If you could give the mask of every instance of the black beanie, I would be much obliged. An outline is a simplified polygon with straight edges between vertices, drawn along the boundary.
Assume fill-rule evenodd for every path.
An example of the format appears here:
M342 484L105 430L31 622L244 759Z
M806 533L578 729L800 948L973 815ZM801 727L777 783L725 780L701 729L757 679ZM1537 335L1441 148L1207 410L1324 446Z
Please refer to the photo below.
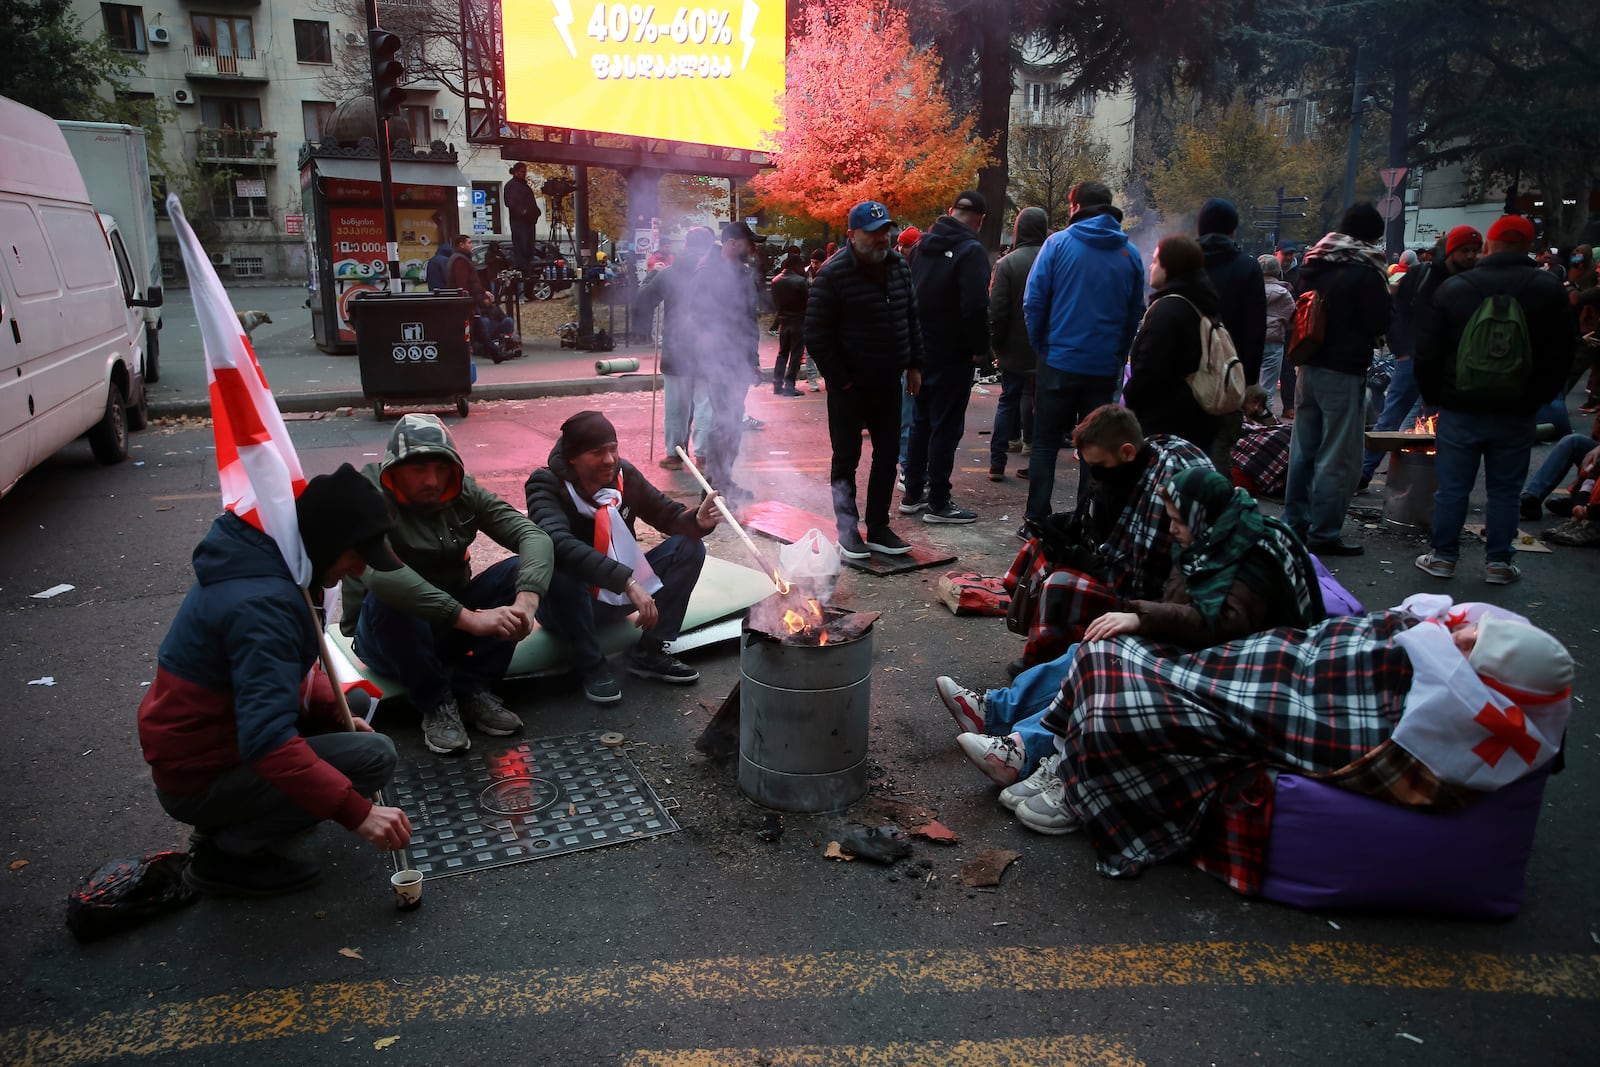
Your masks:
M1236 209L1229 201L1219 198L1212 198L1207 200L1200 210L1197 219L1197 234L1201 236L1213 233L1231 235L1238 227L1239 217Z
M312 478L296 500L297 520L304 546L313 568L313 580L319 584L328 570L345 551L355 549L375 570L395 570L402 565L385 543L385 536L393 524L382 492L353 466L346 463L333 473Z
M563 458L568 459L604 445L617 442L618 438L613 424L600 412L589 410L578 413L564 422L561 427L561 445Z
M1363 202L1354 205L1345 211L1338 227L1339 232L1365 243L1375 243L1384 238L1387 223L1371 202Z

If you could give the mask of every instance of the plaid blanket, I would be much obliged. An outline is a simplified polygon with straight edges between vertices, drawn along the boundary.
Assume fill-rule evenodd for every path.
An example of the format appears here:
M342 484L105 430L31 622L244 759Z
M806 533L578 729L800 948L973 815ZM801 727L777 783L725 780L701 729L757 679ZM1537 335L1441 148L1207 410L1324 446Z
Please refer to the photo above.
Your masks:
M1134 877L1148 864L1193 851L1204 831L1209 809L1221 802L1225 836L1208 854L1206 866L1245 893L1258 890L1270 813L1270 787L1263 789L1263 772L1279 768L1313 775L1343 769L1387 740L1400 716L1412 673L1408 658L1392 637L1415 621L1399 610L1363 616L1337 616L1306 630L1279 628L1192 654L1127 635L1082 646L1043 722L1056 735L1068 806L1082 820L1104 875Z
M1292 423L1270 426L1245 425L1239 438L1232 447L1230 458L1236 473L1233 481L1254 494L1271 497L1282 497L1285 493ZM1239 479L1240 475L1247 479L1243 484Z

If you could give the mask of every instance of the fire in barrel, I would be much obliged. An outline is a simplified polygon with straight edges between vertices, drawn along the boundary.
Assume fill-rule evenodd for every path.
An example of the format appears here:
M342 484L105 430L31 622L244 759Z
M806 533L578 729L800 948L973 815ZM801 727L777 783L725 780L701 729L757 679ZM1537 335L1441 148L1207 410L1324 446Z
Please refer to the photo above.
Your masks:
M1417 419L1410 429L1393 432L1367 432L1366 447L1371 450L1389 452L1384 504L1382 513L1384 521L1392 526L1409 531L1431 532L1433 517L1433 500L1438 484L1435 464L1437 415Z

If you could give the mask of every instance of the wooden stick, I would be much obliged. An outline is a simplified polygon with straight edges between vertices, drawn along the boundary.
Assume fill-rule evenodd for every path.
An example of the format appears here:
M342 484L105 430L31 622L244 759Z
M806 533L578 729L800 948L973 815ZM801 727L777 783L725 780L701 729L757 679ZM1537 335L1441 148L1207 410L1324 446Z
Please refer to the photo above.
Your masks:
M731 510L722 498L707 481L682 447L678 445L675 449L676 454L707 494L712 496L716 505L726 520L743 541L764 572L774 577L775 588L782 589L778 585L775 572L769 568L768 564L753 541L741 526Z

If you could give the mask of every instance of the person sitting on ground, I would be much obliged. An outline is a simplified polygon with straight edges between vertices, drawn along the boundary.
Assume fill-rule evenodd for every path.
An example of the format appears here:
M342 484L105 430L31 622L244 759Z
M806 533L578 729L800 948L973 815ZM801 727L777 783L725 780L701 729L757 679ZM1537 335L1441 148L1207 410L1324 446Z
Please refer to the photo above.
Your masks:
M1082 638L1083 628L1105 611L1116 610L1126 599L1158 599L1170 573L1169 523L1157 488L1191 466L1212 469L1206 451L1184 439L1158 435L1145 438L1135 413L1116 403L1094 408L1073 431L1072 441L1092 480L1086 515L1075 516L1080 536L1096 557L1081 567L1058 566L1043 582L1036 619L1031 621L1023 656L1014 666L1018 670L1054 659ZM1007 576L1008 589L1034 575L1017 573L1020 565L1046 570L1050 565L1041 552L1031 552L1029 542Z
M159 649L156 676L138 708L138 736L164 811L194 828L185 881L200 891L221 895L268 896L304 889L321 877L318 865L280 852L281 845L324 820L333 820L387 851L407 846L412 827L401 809L374 805L367 797L388 782L397 761L394 744L358 718L347 722L325 673L309 673L318 657L318 630L309 602L273 538L230 511L217 518L194 552L195 580ZM333 474L311 478L295 503L298 523L313 582L319 589L368 568L390 570L400 566L384 542L392 523L382 496L348 463Z
M1099 874L1134 878L1148 865L1200 850L1195 862L1243 893L1260 892L1274 771L1317 777L1350 791L1413 807L1453 811L1547 766L1559 750L1571 708L1572 656L1558 640L1517 615L1486 604L1453 604L1449 597L1418 594L1397 608L1361 616L1334 616L1308 629L1278 628L1184 656L1135 634L1084 645L1043 722L1057 736L1058 780L1017 807L1023 825L1050 835L1084 831L1096 853ZM1486 712L1519 726L1516 744L1484 744Z
M1250 425L1269 427L1280 425L1279 419L1270 411L1270 397L1266 389L1257 383L1247 387L1243 395L1241 406L1241 413L1246 423Z
M1088 624L1082 641L1088 643L1127 633L1194 651L1278 626L1308 627L1326 616L1314 565L1303 545L1280 520L1262 514L1254 498L1214 470L1192 468L1181 471L1158 490L1169 520L1174 568L1159 600L1133 599ZM942 676L935 683L941 698L963 732L957 740L962 750L990 779L1003 786L1001 804L1011 810L1048 786L1054 777L1045 762L1054 740L1041 722L1080 646L1074 645L1057 659L1022 672L1009 688L990 690L981 696Z
M1558 526L1541 532L1541 539L1552 543L1574 547L1600 547L1600 447L1595 447L1587 452L1578 463L1577 475L1566 496L1550 498L1546 505L1552 513L1569 516L1568 521ZM1552 460L1559 458L1553 453Z
M1230 456L1231 478L1234 485L1259 497L1280 500L1285 490L1292 426L1273 415L1268 407L1269 395L1263 387L1257 385L1246 388L1241 409L1244 416L1240 437L1233 446Z
M1537 472L1529 478L1520 498L1520 514L1523 519L1531 521L1541 519L1544 508L1556 515L1565 517L1571 514L1574 504L1580 502L1575 495L1551 497L1552 492L1569 470L1576 468L1581 478L1585 469L1592 469L1600 459L1600 442L1593 436L1575 433L1566 436L1554 446ZM1595 430L1600 431L1600 418L1596 418Z
M382 462L369 464L362 473L381 489L398 521L390 540L403 567L345 579L342 588L341 628L367 666L400 682L421 714L425 745L435 753L465 752L471 745L464 723L489 736L508 736L522 729L522 720L489 690L503 678L517 643L531 632L536 612L551 580L552 554L549 536L505 501L477 484L467 472L452 439L437 415L408 413L394 425ZM472 576L468 551L480 531L515 554Z
M1210 449L1219 432L1220 419L1204 410L1185 381L1201 366L1201 317L1214 318L1219 314L1219 301L1206 272L1205 257L1198 242L1181 234L1162 238L1151 261L1149 276L1154 291L1129 353L1130 374L1123 390L1123 402L1134 412L1147 435L1164 434L1185 439L1203 449Z
M516 324L512 317L497 303L493 294L486 290L480 296L476 311L478 322L478 334L486 345L487 355L496 364L520 354L522 339L516 332Z
M615 426L599 411L583 411L566 420L545 467L534 470L524 484L529 517L551 536L557 566L537 616L540 624L572 644L572 664L581 676L586 697L597 704L621 700L621 690L598 642L596 629L635 611L634 624L643 632L628 662L629 674L679 684L693 684L700 674L668 653L665 647L679 635L689 599L707 555L702 539L721 521L714 494L706 496L695 511L663 495L633 465L620 457ZM639 518L668 537L646 554L635 539L634 527Z

